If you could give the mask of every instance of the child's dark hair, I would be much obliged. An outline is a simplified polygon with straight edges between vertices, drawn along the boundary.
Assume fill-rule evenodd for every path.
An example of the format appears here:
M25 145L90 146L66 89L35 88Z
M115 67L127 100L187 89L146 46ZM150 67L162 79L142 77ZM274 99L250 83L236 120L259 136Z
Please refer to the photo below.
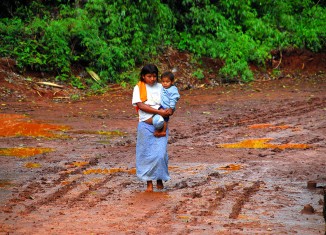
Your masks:
M172 83L173 81L174 83L174 74L170 71L166 71L168 72L164 72L161 76L161 81L162 79L162 78L166 77L170 79Z
M156 74L157 79L158 77L158 70L157 66L156 66L153 64L148 64L144 66L141 71L140 76L140 80L143 81L144 81L143 78L144 75L149 74Z

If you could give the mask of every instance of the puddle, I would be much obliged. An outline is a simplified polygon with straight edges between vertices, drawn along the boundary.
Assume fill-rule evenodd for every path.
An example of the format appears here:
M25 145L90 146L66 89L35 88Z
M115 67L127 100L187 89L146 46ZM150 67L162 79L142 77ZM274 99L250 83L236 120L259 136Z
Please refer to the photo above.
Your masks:
M249 128L254 129L262 129L266 128L275 129L280 129L284 130L292 127L288 126L290 125L280 125L276 126L272 124L266 123L264 124L258 124L250 125Z
M83 174L87 175L90 174L114 174L120 172L122 172L130 174L136 174L136 169L134 168L130 169L114 168L108 169L104 168L106 169L90 169L83 171Z
M239 170L243 168L241 165L237 164L229 164L229 165L217 168L220 170Z
M0 188L8 188L12 186L14 185L10 182L12 181L0 179Z
M24 136L35 137L58 138L63 138L68 136L66 136L53 133L53 131L66 131L70 127L51 124L42 123L34 121L30 119L23 115L13 114L0 114L0 124L1 122L0 131L0 137L7 137Z
M27 147L23 147L21 148L0 148L0 156L12 156L16 157L25 158L40 154L44 153L51 152L54 150L50 148L39 148Z
M41 166L41 164L37 163L29 162L25 164L25 167L28 168L40 168Z
M125 136L126 134L118 130L110 131L92 131L82 130L78 130L76 131L72 131L72 133L81 134L87 134L104 135L109 137L116 136Z
M61 184L62 185L64 186L70 184L72 182L70 181L62 181Z
M61 185L68 185L78 180L79 179L81 178L78 176L72 176L74 177L70 177L70 179L65 180L61 181Z
M89 181L82 183L89 187L91 187L97 184L98 183L99 183L104 179L98 178L94 178L96 179L91 179L93 180Z
M245 140L235 143L233 143L219 144L218 147L225 148L246 148L263 149L267 148L278 149L306 149L311 147L310 145L306 144L298 144L294 143L282 144L273 144L269 143L269 142L274 139L270 138L264 138L260 139L251 139Z
M81 167L89 164L89 162L73 162L72 165L76 167Z
M259 218L256 217L243 214L239 214L237 218L241 220L248 220L255 221L259 221Z
M179 169L181 167L177 166L169 166L168 169L170 170Z
M187 223L191 221L192 219L192 217L188 215L178 215L177 218L183 222Z
M67 164L67 167L82 167L87 165L90 163L87 161L79 161L75 162L72 162Z

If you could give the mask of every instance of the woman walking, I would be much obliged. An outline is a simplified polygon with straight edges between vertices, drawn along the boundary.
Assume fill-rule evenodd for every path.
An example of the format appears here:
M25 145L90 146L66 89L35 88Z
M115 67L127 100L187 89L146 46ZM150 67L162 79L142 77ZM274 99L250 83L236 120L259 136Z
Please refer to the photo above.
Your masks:
M164 121L162 117L167 117L172 114L170 110L159 109L161 102L161 95L162 85L157 82L158 76L158 68L152 64L148 64L143 67L140 74L140 80L134 88L133 92L132 103L136 108L138 110L139 120L137 131L136 158L136 168L137 176L140 180L148 182L146 191L151 192L153 191L153 181L156 180L158 189L163 189L163 181L169 180L167 147L168 141L168 129L166 133L166 136L158 138L154 136L155 128L163 127Z

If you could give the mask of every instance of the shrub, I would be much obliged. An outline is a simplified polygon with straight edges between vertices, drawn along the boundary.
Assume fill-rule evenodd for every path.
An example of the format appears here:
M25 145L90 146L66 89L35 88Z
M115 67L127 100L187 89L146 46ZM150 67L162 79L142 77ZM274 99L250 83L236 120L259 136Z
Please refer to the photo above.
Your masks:
M249 81L253 79L253 75L249 68L248 64L252 62L264 65L266 60L270 58L272 49L283 50L289 47L306 48L316 52L325 48L326 16L325 4L310 0L277 0L273 1L251 0L183 0L179 1L165 0L140 1L104 0L73 1L67 0L43 1L35 0L25 4L19 1L7 2L15 11L11 13L8 9L6 15L13 15L12 18L0 18L0 56L7 56L15 58L20 70L31 69L41 71L55 72L57 79L69 82L78 87L87 84L95 89L99 89L108 82L129 83L134 83L134 71L140 65L151 61L157 56L168 46L172 46L180 50L191 52L197 59L203 56L222 59L225 65L220 71L221 76L234 80ZM95 82L91 79L81 84L70 71L75 62L99 74L100 82ZM200 75L198 71L194 73Z

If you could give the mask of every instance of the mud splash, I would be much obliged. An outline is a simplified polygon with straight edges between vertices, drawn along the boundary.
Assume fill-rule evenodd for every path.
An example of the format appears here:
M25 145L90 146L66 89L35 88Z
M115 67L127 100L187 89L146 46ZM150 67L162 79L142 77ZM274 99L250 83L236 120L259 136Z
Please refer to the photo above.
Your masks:
M51 152L54 150L50 148L40 148L26 147L22 147L20 148L0 148L0 156L12 156L16 157L25 158L33 156L44 153Z
M277 149L282 149L280 150L289 149L304 149L311 148L311 146L307 144L287 143L289 144L274 144L268 143L274 139L272 138L263 138L261 139L251 139L245 140L235 143L231 143L221 144L217 145L217 147L224 148L245 148L264 149L268 148Z
M53 131L64 131L70 128L66 126L55 125L51 124L41 123L28 119L25 115L9 114L0 114L0 123L3 123L0 127L0 137L10 137L21 136L34 137L57 138L63 138L68 136L66 136L53 133Z

